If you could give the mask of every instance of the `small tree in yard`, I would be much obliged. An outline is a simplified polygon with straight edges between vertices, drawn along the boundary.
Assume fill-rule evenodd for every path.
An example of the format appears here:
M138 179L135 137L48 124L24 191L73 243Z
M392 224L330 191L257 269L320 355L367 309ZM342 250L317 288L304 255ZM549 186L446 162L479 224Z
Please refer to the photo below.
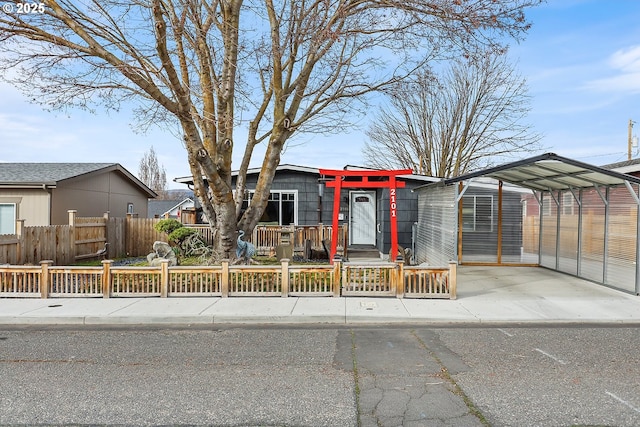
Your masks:
M269 199L271 183L287 141L299 132L338 132L367 111L367 96L403 79L429 61L461 55L474 56L480 50L501 50L508 38L519 39L529 27L523 13L526 8L539 4L541 0L152 0L129 1L113 0L42 0L43 7L35 13L19 14L22 0L6 1L0 13L0 42L3 48L0 76L26 92L33 100L54 108L102 106L116 110L122 102L135 101L140 125L163 124L179 130L194 180L194 190L212 227L217 231L216 247L224 257L233 257L238 229L250 233L261 217ZM257 145L265 145L260 174L250 206L242 213L247 171ZM234 130L243 126L247 135L234 189L232 185L232 153L243 144L235 139Z
M207 260L212 255L212 251L204 241L199 233L195 229L186 227L180 222L174 219L163 219L154 225L156 231L167 233L169 242L174 244L178 250L180 255L186 257L199 257L203 260Z

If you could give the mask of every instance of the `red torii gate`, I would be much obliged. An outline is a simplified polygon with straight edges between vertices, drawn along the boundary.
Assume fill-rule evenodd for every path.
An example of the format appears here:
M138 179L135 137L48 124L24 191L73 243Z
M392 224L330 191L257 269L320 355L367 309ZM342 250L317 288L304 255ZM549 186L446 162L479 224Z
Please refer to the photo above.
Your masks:
M398 175L409 175L413 173L412 169L394 170L341 170L319 169L320 175L330 176L336 179L326 182L326 187L334 187L331 251L329 256L332 263L337 251L338 235L338 217L340 206L340 196L342 188L389 188L390 215L391 231L391 260L393 261L397 255L398 242L397 229L397 201L396 188L405 188L405 182L396 180ZM370 181L370 177L380 178L382 180ZM359 180L347 180L346 177L355 178L359 178Z

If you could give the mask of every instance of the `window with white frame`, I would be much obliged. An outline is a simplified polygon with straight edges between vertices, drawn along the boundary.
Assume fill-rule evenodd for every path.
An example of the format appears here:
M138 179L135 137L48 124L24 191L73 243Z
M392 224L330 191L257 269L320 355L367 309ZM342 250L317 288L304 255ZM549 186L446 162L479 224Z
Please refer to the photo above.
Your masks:
M575 200L573 194L570 192L565 192L564 194L563 192L562 203L562 213L565 215L573 215L574 213L574 204Z
M263 214L259 222L265 224L271 224L284 225L297 224L298 220L298 203L297 190L271 190L267 205ZM250 204L254 194L254 190L249 190L243 206L243 210Z
M16 220L16 203L0 203L0 234L15 234Z
M493 231L493 196L463 196L463 203L462 215L463 223L463 231L484 232L489 232Z
M552 207L551 209L552 204L556 205L554 200L551 196L550 194L546 194L543 196L542 203L542 215L545 216L551 216L552 212Z

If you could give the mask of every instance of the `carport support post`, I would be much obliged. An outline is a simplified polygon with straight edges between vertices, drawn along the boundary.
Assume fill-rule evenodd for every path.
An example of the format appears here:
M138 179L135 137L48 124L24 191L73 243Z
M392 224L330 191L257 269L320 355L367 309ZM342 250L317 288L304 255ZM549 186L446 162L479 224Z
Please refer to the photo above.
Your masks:
M635 266L636 270L635 283L635 294L640 296L640 203L638 203L637 210L637 215L636 238L636 259Z

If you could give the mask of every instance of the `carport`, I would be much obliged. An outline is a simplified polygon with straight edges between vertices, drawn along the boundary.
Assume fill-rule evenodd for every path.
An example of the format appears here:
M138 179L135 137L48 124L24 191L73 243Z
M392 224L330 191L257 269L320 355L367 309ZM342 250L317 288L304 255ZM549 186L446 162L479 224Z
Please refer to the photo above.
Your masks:
M639 239L640 178L616 172L553 154L549 153L490 168L418 187L418 219L415 248L416 262L437 265L454 260L463 265L528 266L541 266L635 294L640 294L640 260Z

